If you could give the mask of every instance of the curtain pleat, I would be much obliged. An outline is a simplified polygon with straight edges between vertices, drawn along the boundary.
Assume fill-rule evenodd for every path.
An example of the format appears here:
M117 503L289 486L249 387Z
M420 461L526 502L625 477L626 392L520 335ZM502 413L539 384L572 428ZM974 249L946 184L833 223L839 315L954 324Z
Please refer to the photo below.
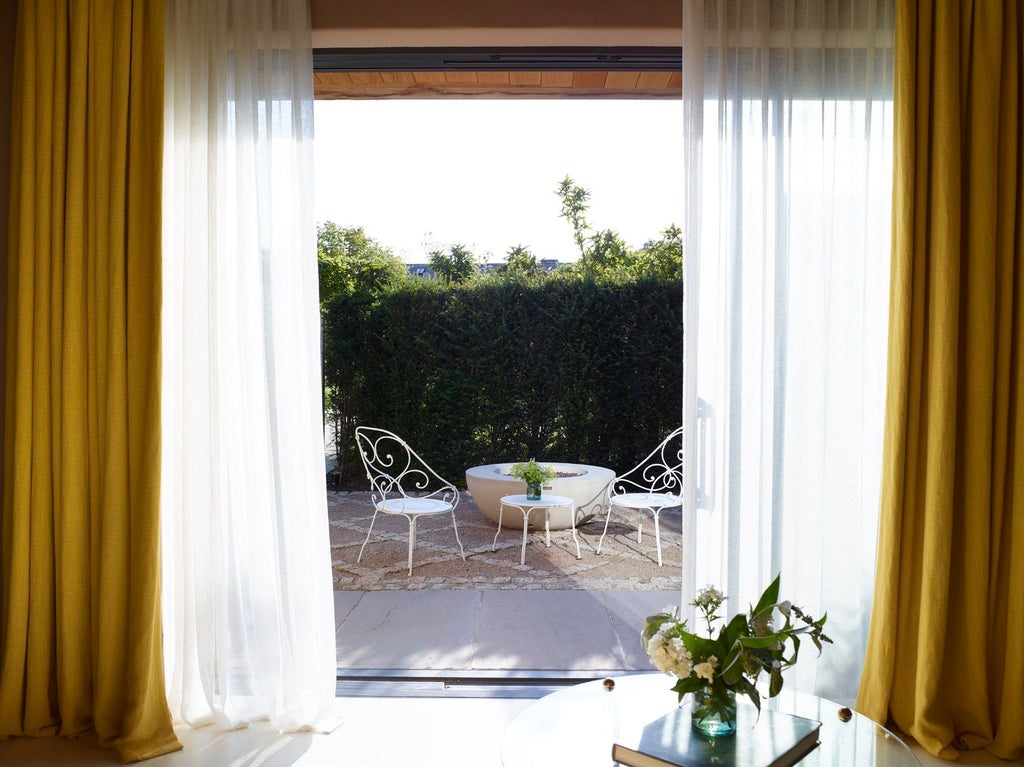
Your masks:
M13 98L11 205L8 268L3 499L0 538L0 736L97 733L101 744L116 748L126 761L149 757L177 749L163 686L159 554L161 189L163 16L160 2L77 2L38 0L19 7Z
M184 722L233 728L263 718L282 731L331 728L336 681L333 587L325 485L317 262L312 199L313 72L309 12L305 0L247 0L241 13L233 0L167 0L164 288L163 550L167 685L173 713Z
M786 675L786 685L849 703L856 695L871 608L883 422L891 164L893 3L888 0L779 0L710 0L684 3L683 57L686 331L684 401L688 461L683 565L684 604L695 586L711 582L722 587L734 612L756 602L761 590L781 572L783 594L813 614L828 613L827 634L837 640L818 657L807 652Z
M897 31L893 262L888 395L876 596L858 707L878 721L891 720L934 754L954 758L959 750L984 747L1003 759L1024 757L1024 527L1024 344L1024 237L1020 225L1024 203L1022 88L1024 8L1015 1L899 3Z

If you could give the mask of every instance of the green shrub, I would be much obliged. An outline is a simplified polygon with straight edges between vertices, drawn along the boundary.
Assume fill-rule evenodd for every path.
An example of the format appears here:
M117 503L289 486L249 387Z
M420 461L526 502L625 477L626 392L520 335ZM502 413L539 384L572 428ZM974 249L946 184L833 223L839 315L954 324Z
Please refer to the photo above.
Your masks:
M680 423L682 396L682 281L592 281L558 274L545 276L520 275L450 287L437 282L406 282L372 300L337 298L325 308L325 383L332 390L349 392L355 421L400 433L441 475L462 485L466 467L495 462L514 462L531 458L603 465L618 471L628 470Z

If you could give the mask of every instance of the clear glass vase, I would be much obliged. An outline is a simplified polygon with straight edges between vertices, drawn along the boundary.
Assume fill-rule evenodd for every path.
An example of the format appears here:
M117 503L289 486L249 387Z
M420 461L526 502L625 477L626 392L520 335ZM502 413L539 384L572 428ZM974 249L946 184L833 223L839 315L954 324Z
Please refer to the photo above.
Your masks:
M527 491L526 495L528 500L539 500L541 497L541 491L542 487L541 483L533 483L527 482Z
M714 738L732 735L736 729L736 701L734 691L725 689L703 688L692 693L691 710L691 723L692 727L706 737Z

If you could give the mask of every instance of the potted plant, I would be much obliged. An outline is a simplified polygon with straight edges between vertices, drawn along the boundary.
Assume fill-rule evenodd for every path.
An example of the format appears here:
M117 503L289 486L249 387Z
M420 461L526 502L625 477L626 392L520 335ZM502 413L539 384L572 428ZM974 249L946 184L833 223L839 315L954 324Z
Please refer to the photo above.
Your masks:
M510 475L525 482L527 486L527 500L539 500L541 496L541 490L543 483L556 478L556 473L551 467L539 465L533 458L528 461L516 463L510 468Z
M809 639L821 653L823 643L833 642L823 631L826 615L817 620L789 601L779 599L780 576L778 575L747 614L737 614L715 634L714 626L721 618L717 610L727 598L711 584L701 590L693 603L707 627L703 635L690 632L674 606L646 618L642 632L643 643L654 666L664 673L678 679L673 689L681 700L686 693L693 693L691 712L693 727L706 736L713 737L733 734L736 724L736 694L747 695L760 712L761 691L755 686L763 672L768 676L767 697L775 697L783 687L782 671L797 663L801 639Z

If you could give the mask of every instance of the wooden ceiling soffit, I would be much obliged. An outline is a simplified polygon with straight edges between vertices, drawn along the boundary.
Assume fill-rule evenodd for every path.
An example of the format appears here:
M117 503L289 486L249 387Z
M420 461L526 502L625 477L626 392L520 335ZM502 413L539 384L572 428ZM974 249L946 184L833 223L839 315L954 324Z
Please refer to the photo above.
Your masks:
M628 98L643 99L680 98L682 85L680 48L643 48L563 49L329 49L314 51L314 94L317 99L451 98Z

